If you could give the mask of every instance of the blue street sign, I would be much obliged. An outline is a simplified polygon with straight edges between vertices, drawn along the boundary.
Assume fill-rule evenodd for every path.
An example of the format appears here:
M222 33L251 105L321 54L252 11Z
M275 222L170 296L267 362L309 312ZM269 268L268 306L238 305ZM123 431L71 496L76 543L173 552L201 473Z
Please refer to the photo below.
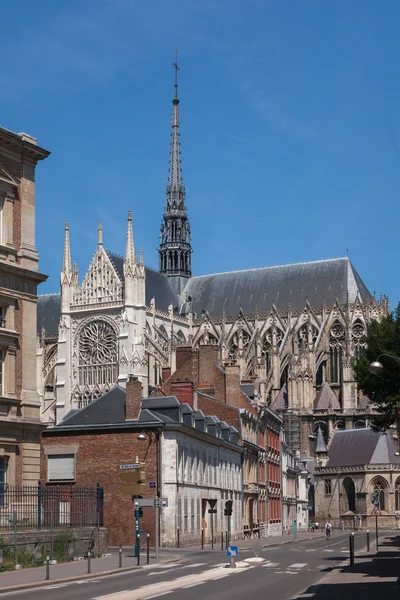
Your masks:
M227 556L230 557L234 557L238 556L238 547L234 546L228 546L227 551Z

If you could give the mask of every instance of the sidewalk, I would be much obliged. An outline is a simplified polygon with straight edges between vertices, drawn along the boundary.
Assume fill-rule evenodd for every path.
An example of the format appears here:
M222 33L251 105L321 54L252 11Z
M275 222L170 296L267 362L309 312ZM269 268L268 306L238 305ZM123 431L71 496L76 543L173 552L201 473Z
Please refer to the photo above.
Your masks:
M362 598L362 600L399 600L400 596L400 535L394 534L380 538L379 552L356 554L354 567L349 565L349 560L345 561L322 579L317 585L309 587L303 594L296 596L296 600L302 600L308 598L315 600L354 600L354 598Z
M26 587L36 587L53 584L61 580L68 580L87 579L113 573L133 570L137 569L137 558L134 557L134 549L123 549L122 568L119 568L119 558L118 551L114 549L111 551L110 555L103 558L91 559L91 573L88 574L88 564L87 560L75 561L54 565L50 565L50 580L45 580L46 572L46 567L26 568L20 570L0 573L0 594L9 591L13 591L9 588L20 589ZM150 550L150 564L163 563L180 560L180 552L176 550L175 553L160 551L158 561L155 560L154 549ZM146 552L141 552L141 566L146 565Z

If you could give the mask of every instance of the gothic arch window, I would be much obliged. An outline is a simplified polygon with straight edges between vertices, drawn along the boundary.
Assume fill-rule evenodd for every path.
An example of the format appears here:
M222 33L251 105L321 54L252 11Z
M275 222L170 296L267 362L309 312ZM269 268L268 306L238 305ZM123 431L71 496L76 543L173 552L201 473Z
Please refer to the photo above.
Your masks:
M321 386L324 382L325 381L326 367L326 360L323 360L320 364L317 370L316 377L316 385L317 387Z
M345 344L345 331L343 326L339 321L335 321L330 330L329 345L329 383L341 383L342 367L342 355Z
M318 334L317 328L313 324L306 323L301 326L297 332L294 342L295 346L294 350L298 352L307 347L309 343L315 344L316 340L317 340Z
M395 483L395 510L400 512L400 477L398 477Z
M354 423L354 428L357 429L361 429L365 428L365 422L363 420L359 420Z
M356 512L355 493L355 485L353 479L350 477L346 477L343 481L343 501L342 512L349 512L347 511Z
M344 421L338 421L336 424L336 429L339 430L345 430L345 425Z
M288 374L289 370L288 365L286 365L281 374L280 381L280 390L285 384L287 387L288 381Z
M234 362L238 359L239 347L240 337L242 338L243 350L245 351L249 344L250 340L250 336L246 330L242 329L241 332L236 332L232 337L228 355L230 361Z
M271 362L270 353L272 342L279 344L282 342L284 335L280 329L276 328L274 334L273 333L271 327L266 333L264 339L261 352L264 360L265 368L265 375L269 374L271 367ZM275 335L275 340L273 340L273 335Z
M357 319L352 326L351 330L352 336L352 343L356 356L360 355L359 354L361 349L365 347L366 342L365 338L366 334L365 327L361 320Z
M381 477L377 477L372 480L371 485L371 491L377 492L379 496L379 508L384 511L385 509L386 501L385 503L386 498L387 484L385 480Z
M201 337L199 341L199 345L217 345L218 341L216 337L212 334L207 331L205 331L203 335Z
M111 324L104 320L92 320L82 327L79 337L79 385L83 386L86 385L92 387L110 385L114 384L117 378L117 338L116 333Z

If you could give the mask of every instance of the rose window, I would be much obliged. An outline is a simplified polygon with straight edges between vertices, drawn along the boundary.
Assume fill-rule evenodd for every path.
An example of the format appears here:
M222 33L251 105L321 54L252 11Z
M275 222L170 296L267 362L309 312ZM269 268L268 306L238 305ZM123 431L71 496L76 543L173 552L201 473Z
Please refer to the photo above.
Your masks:
M331 348L343 347L345 343L345 332L343 326L339 322L335 322L331 328L330 335L329 344Z
M96 320L88 323L84 326L80 334L79 341L79 380L80 385L102 385L115 383L117 372L117 339L115 331L111 324L106 321L100 320Z

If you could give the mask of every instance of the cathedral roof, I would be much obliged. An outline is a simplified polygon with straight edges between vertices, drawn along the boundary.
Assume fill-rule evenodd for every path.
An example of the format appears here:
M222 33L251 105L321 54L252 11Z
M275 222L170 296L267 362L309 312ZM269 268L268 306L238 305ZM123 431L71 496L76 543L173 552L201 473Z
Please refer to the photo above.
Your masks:
M341 408L340 404L336 395L327 382L325 381L318 392L315 398L314 405L315 410L326 410L330 409L335 410L340 410Z
M282 386L282 387L277 396L275 400L271 405L271 409L275 411L280 410L286 410L288 407L288 395L286 383Z
M39 334L43 328L47 334L57 334L60 319L61 309L61 297L60 293L39 295L37 305L37 331Z
M330 467L334 467L375 464L396 464L400 463L400 457L395 455L396 450L396 446L390 434L385 433L375 432L368 428L363 429L341 430L336 431L329 448L328 453L328 462L326 466Z
M203 309L214 315L222 315L224 307L227 315L236 315L240 308L246 313L253 313L257 303L259 312L269 311L274 304L278 309L303 308L307 299L313 307L322 305L324 296L327 305L333 305L336 299L343 303L355 300L358 293L363 303L370 295L368 290L348 258L341 258L229 272L192 277L188 282L183 292L185 303L191 296L192 310L197 316L201 315ZM184 313L188 308L187 303L184 307Z

